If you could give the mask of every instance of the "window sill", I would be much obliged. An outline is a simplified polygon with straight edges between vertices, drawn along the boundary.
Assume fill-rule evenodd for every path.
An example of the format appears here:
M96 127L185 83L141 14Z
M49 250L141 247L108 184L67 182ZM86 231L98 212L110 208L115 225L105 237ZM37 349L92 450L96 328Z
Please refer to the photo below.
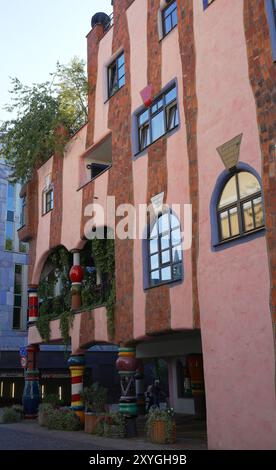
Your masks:
M161 136L157 139L141 150L140 150L134 154L134 159L138 158L140 156L148 151L149 147L150 147L162 139L166 139L172 135L180 128L180 124L179 124Z
M94 181L112 168L112 165L109 166L104 170L96 176L88 181L82 185L77 189L77 192L81 190L89 184Z
M160 43L166 38L170 35L170 33L176 30L178 26L178 24L176 24L168 33L164 34L163 35L159 40L159 44Z
M169 285L170 287L174 287L171 285L178 285L182 283L184 279L183 275L181 278L173 280L168 281L164 281L159 283L155 285L150 285L146 287L144 287L144 291L148 291L148 290L160 287L165 285Z
M213 245L214 248L219 248L229 244L232 242L233 243L240 240L245 240L248 238L257 234L264 234L266 230L265 226L263 226L259 228L243 234L233 237L227 239L219 242Z
M46 215L51 213L53 210L54 209L50 209L50 210L44 213L42 213L42 217L46 216Z
M125 83L121 88L119 88L116 92L109 96L108 97L104 102L104 104L108 103L111 99L119 93L126 85Z

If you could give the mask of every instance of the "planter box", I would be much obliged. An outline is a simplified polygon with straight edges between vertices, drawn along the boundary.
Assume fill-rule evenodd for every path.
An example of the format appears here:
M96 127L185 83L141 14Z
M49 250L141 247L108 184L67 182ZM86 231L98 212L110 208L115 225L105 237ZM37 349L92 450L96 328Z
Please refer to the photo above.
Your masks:
M98 415L91 413L85 413L85 426L84 431L87 433L94 433L96 428L99 423L103 418L103 416Z
M155 421L152 425L150 434L150 438L151 442L155 443L164 444L172 444L176 442L176 426L174 422L173 424L172 431L170 436L166 436L166 424L165 422L160 420L161 421Z

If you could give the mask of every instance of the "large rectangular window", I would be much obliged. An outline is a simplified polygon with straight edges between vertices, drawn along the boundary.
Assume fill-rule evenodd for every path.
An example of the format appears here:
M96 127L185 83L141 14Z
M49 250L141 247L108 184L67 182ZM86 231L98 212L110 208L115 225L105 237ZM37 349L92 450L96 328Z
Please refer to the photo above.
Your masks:
M138 122L139 146L139 151L143 150L159 138L175 128L179 125L179 119L177 101L176 85L175 85L164 93L157 99L154 102L150 107L143 111L137 116Z
M7 210L6 219L5 240L5 249L7 250L11 250L11 252L14 248L14 232L15 228L14 225L15 203L15 187L12 183L8 183L7 194Z
M22 269L22 265L17 264L15 265L14 282L14 297L13 318L13 329L20 329L21 327L21 323L22 301L22 274L23 276Z
M162 12L163 37L164 36L165 36L176 26L178 22L177 11L177 3L176 1L172 1Z
M114 95L124 84L125 86L125 60L124 53L122 53L116 58L108 68L108 97L110 97Z

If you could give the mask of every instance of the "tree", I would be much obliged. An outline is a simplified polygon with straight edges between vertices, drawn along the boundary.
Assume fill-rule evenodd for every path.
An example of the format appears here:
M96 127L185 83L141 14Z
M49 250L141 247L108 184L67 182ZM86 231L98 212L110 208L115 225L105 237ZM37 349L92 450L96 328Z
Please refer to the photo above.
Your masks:
M15 117L2 123L0 130L0 142L2 146L2 151L7 161L14 168L10 179L14 181L27 182L31 177L35 166L43 164L54 152L57 147L61 143L55 130L62 124L66 127L70 135L74 134L87 120L87 80L84 69L84 62L75 57L68 65L57 64L56 71L51 76L51 80L43 83L30 86L23 85L18 78L12 78L11 104L4 108L15 115Z

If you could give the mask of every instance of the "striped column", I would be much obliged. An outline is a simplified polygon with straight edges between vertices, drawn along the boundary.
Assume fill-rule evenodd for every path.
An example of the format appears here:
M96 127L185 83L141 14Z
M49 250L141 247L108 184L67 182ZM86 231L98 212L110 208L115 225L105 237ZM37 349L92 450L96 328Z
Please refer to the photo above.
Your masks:
M82 267L80 265L80 254L79 250L72 250L71 252L73 255L73 265L70 271L69 276L72 284L71 287L71 309L74 310L78 310L81 306L81 297L82 281L84 276L84 272Z
M72 355L68 361L71 377L71 409L76 412L80 419L83 424L84 421L84 404L81 395L83 391L83 378L85 366L85 360L84 355Z
M38 301L38 294L37 289L38 291L38 286L36 285L30 285L28 289L28 323L30 324L34 323L38 320L39 316Z
M136 352L134 348L119 348L119 356L116 362L117 369L120 376L121 390L121 394L119 406L119 411L126 416L131 417L137 416L137 401L135 383L135 376L138 365L135 355Z
M37 369L37 355L39 351L39 346L35 345L29 345L27 348L27 368L25 371L25 383L23 395L23 405L24 415L25 419L36 419L38 412L38 408L40 401L39 374L39 372Z

